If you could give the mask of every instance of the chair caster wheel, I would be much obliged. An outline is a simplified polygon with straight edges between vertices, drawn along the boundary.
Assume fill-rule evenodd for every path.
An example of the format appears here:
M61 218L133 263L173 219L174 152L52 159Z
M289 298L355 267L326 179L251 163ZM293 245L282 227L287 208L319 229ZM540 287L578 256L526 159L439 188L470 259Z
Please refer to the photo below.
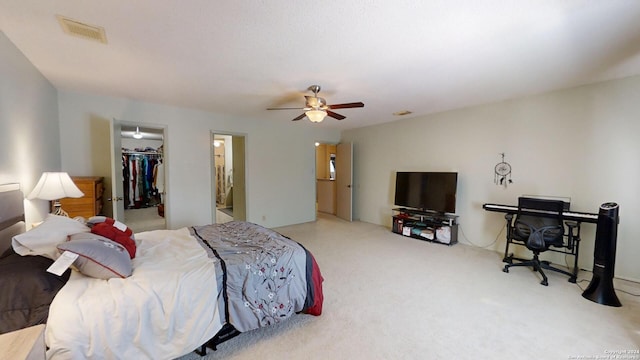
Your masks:
M509 271L508 267L505 266L503 269L503 272L508 273L509 273Z
M541 280L541 285L548 286L548 284L547 280L543 280L542 282Z

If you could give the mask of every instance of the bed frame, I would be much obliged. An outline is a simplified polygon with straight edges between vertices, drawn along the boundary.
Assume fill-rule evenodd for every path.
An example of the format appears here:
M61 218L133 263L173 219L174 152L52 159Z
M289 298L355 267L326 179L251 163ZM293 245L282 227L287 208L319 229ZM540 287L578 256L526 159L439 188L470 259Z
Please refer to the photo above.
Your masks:
M20 189L20 185L16 183L10 184L0 184L0 255L11 247L12 236L25 232L24 195Z

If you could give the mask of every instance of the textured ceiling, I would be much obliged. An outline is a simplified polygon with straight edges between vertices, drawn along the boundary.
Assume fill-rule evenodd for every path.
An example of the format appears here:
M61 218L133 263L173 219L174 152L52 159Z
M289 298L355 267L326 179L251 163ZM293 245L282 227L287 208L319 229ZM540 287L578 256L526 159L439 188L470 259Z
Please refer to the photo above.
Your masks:
M412 0L289 1L281 0L190 1L150 0L80 1L0 0L0 29L57 89L126 97L146 101L201 109L273 122L288 122L303 112L296 110L266 111L268 107L303 107L307 86L314 84L322 85L321 94L329 104L362 101L365 108L338 110L348 118L341 121L328 118L322 123L314 125L305 119L290 125L353 128L611 79L640 74L640 1L632 0L456 0L442 1ZM61 15L89 24L104 27L108 41L107 45L64 34L55 15ZM413 114L400 118L392 113L407 109Z

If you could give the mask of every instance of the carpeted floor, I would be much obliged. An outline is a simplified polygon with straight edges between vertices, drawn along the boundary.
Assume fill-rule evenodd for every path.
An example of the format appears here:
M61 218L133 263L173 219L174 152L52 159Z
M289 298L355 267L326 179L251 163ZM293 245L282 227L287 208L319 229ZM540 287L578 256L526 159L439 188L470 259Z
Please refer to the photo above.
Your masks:
M161 229L166 229L166 224L165 219L158 214L158 207L147 207L149 208L131 209L124 210L124 223L136 233L146 231Z
M223 212L221 208L217 208L219 209L216 209L216 223L220 223L218 224L229 222L234 220L232 213L232 211L230 216L228 211L224 211Z
M314 254L323 273L325 302L322 316L297 315L278 325L245 333L220 345L217 351L209 350L205 360L224 359L577 359L614 359L615 352L636 351L640 348L640 299L627 293L640 294L640 284L616 280L617 294L623 304L620 308L608 307L584 299L581 294L591 278L591 273L581 271L578 284L570 284L564 275L549 273L549 287L541 286L537 274L525 268L514 268L507 274L502 272L501 253L459 244L447 246L399 236L384 227L360 222L349 223L328 215L319 215L319 221L276 229L301 243ZM184 360L201 359L198 355L191 353L179 359ZM638 352L625 355L625 359L640 359Z
M224 208L218 208L219 211L221 211L227 215L231 217L233 217L233 207L228 207Z

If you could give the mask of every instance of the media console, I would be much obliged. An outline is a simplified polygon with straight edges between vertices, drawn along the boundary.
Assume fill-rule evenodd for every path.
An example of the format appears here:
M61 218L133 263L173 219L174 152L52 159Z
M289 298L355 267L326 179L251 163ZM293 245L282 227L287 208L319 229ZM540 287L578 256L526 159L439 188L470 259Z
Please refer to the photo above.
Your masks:
M395 233L414 238L448 245L452 245L457 243L458 228L457 215L445 214L405 208L395 208L393 217L392 230Z

